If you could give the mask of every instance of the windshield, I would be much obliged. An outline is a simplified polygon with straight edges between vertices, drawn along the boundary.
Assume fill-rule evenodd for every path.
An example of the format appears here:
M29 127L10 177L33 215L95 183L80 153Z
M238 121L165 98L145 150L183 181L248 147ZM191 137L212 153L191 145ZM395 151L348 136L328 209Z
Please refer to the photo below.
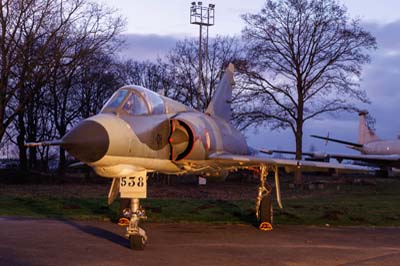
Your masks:
M143 90L143 95L148 103L150 104L152 114L160 114L164 113L164 103L161 97L156 93L152 91L148 90L144 91Z
M122 112L133 115L156 114L161 114L165 113L165 107L163 98L158 94L154 92L139 86L127 86L116 91L112 96L106 103L100 112L110 112L115 113Z
M132 92L130 96L128 98L126 102L123 107L123 110L132 115L141 115L148 114L148 109L146 104L143 98L135 93Z
M128 92L127 90L119 90L121 91L117 91L113 97L108 101L103 109L117 109L121 104L125 98L127 96Z

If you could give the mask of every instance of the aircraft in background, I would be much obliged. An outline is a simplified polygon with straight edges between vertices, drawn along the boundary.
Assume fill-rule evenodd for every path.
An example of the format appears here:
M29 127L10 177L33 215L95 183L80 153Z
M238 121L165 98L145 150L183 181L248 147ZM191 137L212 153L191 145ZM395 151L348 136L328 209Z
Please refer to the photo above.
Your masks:
M282 207L280 196L278 170L279 165L293 169L307 167L366 171L365 167L332 163L276 159L255 156L254 150L248 146L243 135L230 124L234 66L229 64L205 113L199 112L182 104L140 86L126 86L117 90L98 114L83 120L59 140L30 143L25 144L29 146L57 145L66 149L70 154L91 167L100 176L113 179L108 198L109 205L119 194L122 199L130 199L130 207L123 212L127 219L127 234L132 249L143 249L147 241L147 234L139 225L140 220L145 218L145 211L140 205L139 200L147 197L147 173L152 172L181 175L189 173L205 177L220 175L239 169L258 169L260 173L260 181L256 203L256 214L260 223L260 229L272 229L272 198L271 188L267 183L268 170L274 170L278 205Z
M330 158L334 158L340 162L345 159L363 162L371 165L378 166L383 170L391 172L391 168L400 168L400 139L386 140L381 140L368 126L366 120L367 111L360 111L359 114L358 141L357 143L347 141L333 138L315 135L311 135L312 137L328 141L336 142L341 144L345 144L348 148L359 151L362 154L356 155L358 154L331 153L311 152L306 152L302 154L307 156L312 160L328 162ZM277 150L260 150L262 152L270 154L274 153L295 154L293 151Z

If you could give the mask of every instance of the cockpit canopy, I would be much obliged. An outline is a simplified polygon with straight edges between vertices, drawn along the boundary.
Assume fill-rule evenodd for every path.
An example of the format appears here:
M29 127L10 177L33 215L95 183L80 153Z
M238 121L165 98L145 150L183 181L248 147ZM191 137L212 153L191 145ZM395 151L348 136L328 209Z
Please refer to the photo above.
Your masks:
M115 92L109 100L108 100L100 112L105 113L109 112L118 113L123 113L131 115L146 115L151 114L153 115L170 113L177 112L187 111L189 108L182 104L173 101L167 98L160 95L155 92L139 86L124 86Z

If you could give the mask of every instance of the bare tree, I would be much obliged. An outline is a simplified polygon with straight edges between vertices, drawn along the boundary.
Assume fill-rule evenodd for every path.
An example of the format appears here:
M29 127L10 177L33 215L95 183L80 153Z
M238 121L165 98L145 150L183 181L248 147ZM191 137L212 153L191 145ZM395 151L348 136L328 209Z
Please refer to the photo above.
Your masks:
M206 65L203 69L203 74L201 78L202 90L199 104L197 101L198 67L198 41L195 39L186 39L177 43L176 47L170 51L167 57L167 61L170 77L173 81L173 87L168 91L168 96L180 101L198 110L205 110L209 103L223 71L229 62L237 62L241 61L243 56L240 42L236 37L218 36L209 41L208 55L203 54L203 61Z
M295 135L296 143L296 159L301 159L302 150L303 126L306 121L328 112L333 113L355 109L354 101L368 102L365 91L359 88L359 81L363 64L369 62L370 58L366 50L376 49L376 40L370 33L362 29L360 21L348 18L345 7L340 5L334 0L267 0L263 9L258 14L248 14L242 15L246 25L243 31L243 38L247 46L249 64L247 68L249 87L249 99L253 99L253 104L241 110L246 118L242 121L245 126L253 123L262 124L265 118L274 118L268 122L274 128L290 128ZM295 183L301 183L301 176L295 179Z
M126 84L123 77L120 72L120 62L116 60L112 54L101 52L94 53L90 58L86 59L81 66L81 70L76 77L78 81L76 85L77 97L76 108L80 111L79 118L86 118L98 113L105 103L118 88Z
M0 56L1 60L0 71L0 117L1 121L0 126L0 140L4 134L4 131L17 115L22 112L27 100L34 94L29 90L25 89L27 84L36 73L41 72L48 61L46 59L52 55L45 52L49 50L50 45L56 41L56 36L55 32L59 31L65 23L65 21L56 28L56 22L48 19L53 16L58 3L50 0L44 1L15 1L10 0L1 2L0 21L1 25L0 38Z
M93 84L97 82L99 77L89 75L91 68L99 68L89 63L100 64L99 58L96 58L99 54L112 55L117 46L110 45L113 41L121 26L119 23L108 25L98 25L101 21L103 14L102 10L94 9L84 17L85 21L91 20L93 22L84 25L78 32L74 32L66 40L62 55L55 64L55 70L52 79L52 83L49 87L49 102L52 107L50 114L51 114L58 134L57 138L61 138L76 121L83 117L80 115L88 116L98 109L99 105L92 108L94 104L86 106L87 102L94 99L91 94L99 92L98 90L94 90ZM65 152L63 148L60 148L60 169L63 169L65 164ZM111 91L116 88L111 87L107 87ZM110 94L105 94L103 100ZM103 101L98 99L97 104ZM103 74L106 75L106 67ZM101 89L106 88L101 85ZM89 82L93 82L92 86Z
M141 61L128 60L119 64L119 69L121 78L124 84L132 84L139 85L152 90L158 92L162 94L167 94L172 85L172 81L168 72L167 65L159 58L156 62L147 61L139 62Z
M34 117L24 117L27 107L41 90L46 89L56 91L54 101L47 104L59 107L66 107L68 100L62 97L69 94L71 90L73 75L81 69L80 65L92 54L101 50L111 54L115 48L115 38L122 29L124 22L120 17L114 17L114 11L103 6L86 0L9 0L1 2L0 17L0 137L1 140L7 127L18 117L16 129L20 132L17 138L20 151L21 168L26 168L26 149L24 145L26 133L26 119L33 121ZM70 115L59 109L52 113L60 115L52 121L56 123L56 129L61 135L72 120ZM34 137L32 133L27 137ZM32 141L36 139L28 139Z

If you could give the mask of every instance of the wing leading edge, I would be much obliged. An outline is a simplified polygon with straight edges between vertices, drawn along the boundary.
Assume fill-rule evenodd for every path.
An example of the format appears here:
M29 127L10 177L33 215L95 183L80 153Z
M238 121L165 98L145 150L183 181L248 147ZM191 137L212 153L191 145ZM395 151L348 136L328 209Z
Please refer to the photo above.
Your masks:
M370 172L370 171L378 170L376 168L356 165L335 163L308 161L298 160L269 158L252 156L229 154L224 153L220 154L214 154L209 157L209 159L221 161L219 162L230 165L247 166L256 166L264 164L274 166L283 167L291 169L312 169L316 170L321 169L333 169L351 171Z

